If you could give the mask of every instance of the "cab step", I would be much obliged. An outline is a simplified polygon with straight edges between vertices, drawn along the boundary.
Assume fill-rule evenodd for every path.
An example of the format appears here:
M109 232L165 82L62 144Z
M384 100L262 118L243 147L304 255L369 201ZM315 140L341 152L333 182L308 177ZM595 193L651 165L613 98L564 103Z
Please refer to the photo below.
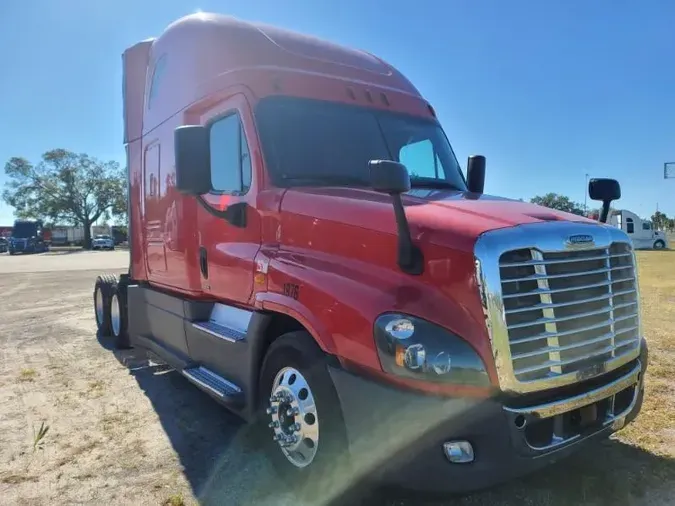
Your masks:
M252 315L251 311L246 310L218 303L216 303L212 309L208 320L197 320L192 323L193 328L229 342L239 342L245 340L247 331Z
M233 404L240 405L244 403L244 396L241 388L210 370L202 366L197 366L188 368L181 371L184 376L195 385L209 392L228 404Z
M245 340L246 334L237 330L213 321L199 321L197 322L193 322L192 326L196 329L214 336L229 342L236 342Z

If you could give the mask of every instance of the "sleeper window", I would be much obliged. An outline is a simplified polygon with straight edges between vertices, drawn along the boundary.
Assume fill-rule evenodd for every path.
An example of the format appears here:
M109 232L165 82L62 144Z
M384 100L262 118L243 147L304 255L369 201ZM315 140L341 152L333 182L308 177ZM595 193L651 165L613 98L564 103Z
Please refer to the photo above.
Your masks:
M630 234L634 233L634 222L632 218L628 218L627 217L626 222L627 233Z

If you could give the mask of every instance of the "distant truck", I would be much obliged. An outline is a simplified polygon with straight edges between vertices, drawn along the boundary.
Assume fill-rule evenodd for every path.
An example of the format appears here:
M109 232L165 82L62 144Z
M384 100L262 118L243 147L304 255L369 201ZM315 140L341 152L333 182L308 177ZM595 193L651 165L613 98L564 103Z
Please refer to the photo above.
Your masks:
M605 223L611 201L621 197L617 180L591 179L589 197L604 202L600 221L484 193L485 157L470 156L464 174L432 106L397 69L373 55L286 30L203 12L174 21L159 37L134 44L123 54L123 102L128 192L130 266L124 275L100 274L93 287L93 308L98 330L122 348L133 346L149 351L252 425L249 429L287 485L323 500L345 492L345 486L371 476L411 489L457 492L478 489L534 471L617 431L639 415L649 354L641 331L638 276L632 244L626 233Z
M664 249L670 247L666 233L663 231L654 230L653 225L651 221L643 220L636 214L627 210L615 210L612 214L609 223L625 232L631 240L635 249Z
M80 226L57 226L52 229L52 245L57 246L82 246L84 239L84 229Z
M12 232L8 242L9 250L9 254L13 255L17 253L39 253L48 251L51 237L50 231L45 229L41 220L16 220L13 225Z

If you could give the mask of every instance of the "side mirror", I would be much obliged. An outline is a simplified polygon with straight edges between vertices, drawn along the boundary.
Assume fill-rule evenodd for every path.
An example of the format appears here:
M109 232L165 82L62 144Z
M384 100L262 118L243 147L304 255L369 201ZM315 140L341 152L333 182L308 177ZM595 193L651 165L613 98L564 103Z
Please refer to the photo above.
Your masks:
M374 190L392 195L400 194L409 191L411 187L409 174L405 165L394 161L386 160L371 160L369 163L371 185Z
M174 146L176 178L176 186L179 192L191 195L199 195L207 193L212 190L210 160L210 146L208 129L200 125L178 126L174 132Z
M420 275L423 271L424 263L421 250L413 244L407 219L403 205L401 195L411 189L410 177L406 166L400 163L388 160L370 160L369 165L371 185L374 190L391 195L397 227L398 245L398 265L402 271L412 275Z
M486 162L486 158L481 155L472 155L468 157L467 168L467 185L470 192L483 194L484 189Z
M614 179L590 179L588 188L590 199L595 200L602 201L603 205L599 219L599 222L606 223L610 207L610 203L621 198L621 190L619 182Z

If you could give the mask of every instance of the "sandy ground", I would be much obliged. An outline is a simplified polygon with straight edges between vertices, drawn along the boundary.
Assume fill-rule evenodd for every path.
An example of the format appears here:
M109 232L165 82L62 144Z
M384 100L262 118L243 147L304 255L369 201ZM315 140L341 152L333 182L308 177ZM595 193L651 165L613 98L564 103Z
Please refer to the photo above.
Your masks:
M136 350L117 352L96 336L92 302L93 281L99 271L123 272L128 260L127 251L56 253L31 256L0 257L0 503L11 505L101 504L165 505L198 504L238 505L297 504L291 494L282 494L264 456L245 446L242 423L176 373L151 362ZM580 504L595 505L638 504L669 505L675 494L673 461L614 439L584 450L573 457L532 476L483 493L452 500L435 501L419 497L400 499L389 493L376 504L401 505L425 504L464 505ZM43 437L40 427L48 428Z

